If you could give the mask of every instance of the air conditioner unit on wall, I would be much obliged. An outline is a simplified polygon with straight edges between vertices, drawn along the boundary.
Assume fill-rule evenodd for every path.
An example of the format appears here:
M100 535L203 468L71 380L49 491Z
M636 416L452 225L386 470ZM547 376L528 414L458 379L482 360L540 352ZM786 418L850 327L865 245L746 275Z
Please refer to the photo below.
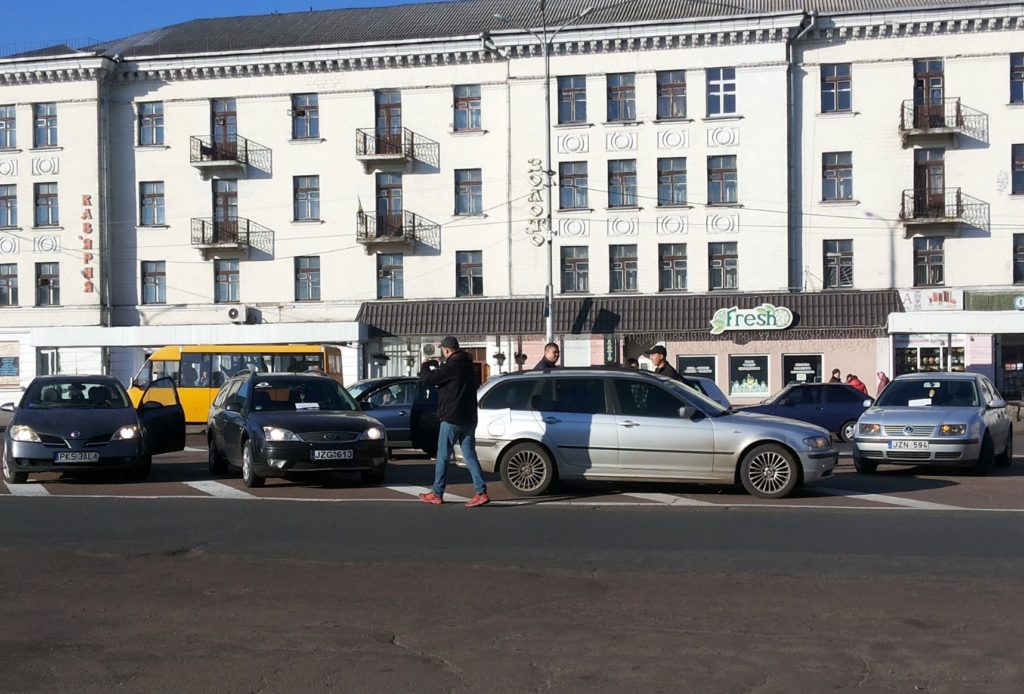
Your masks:
M440 355L439 348L435 342L425 342L421 344L421 354L424 359L429 359L438 358Z
M261 322L261 318L259 309L250 306L240 305L230 307L226 313L228 320L236 324L255 324Z

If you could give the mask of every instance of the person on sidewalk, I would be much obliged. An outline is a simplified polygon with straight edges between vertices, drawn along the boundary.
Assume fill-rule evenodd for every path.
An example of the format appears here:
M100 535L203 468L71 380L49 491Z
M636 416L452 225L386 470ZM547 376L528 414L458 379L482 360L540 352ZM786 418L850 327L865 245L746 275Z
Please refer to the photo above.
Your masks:
M559 368L560 349L557 343L550 342L545 345L544 355L535 366L533 370L538 370Z
M864 395L868 395L868 390L866 385L854 374L848 374L847 377L846 383L852 386L863 393Z
M877 372L878 384L876 394L876 398L881 395L883 391L891 381L887 375L882 371Z
M661 345L656 345L646 352L644 356L648 356L654 366L654 373L663 376L679 381L683 380L671 364L667 360L667 351L665 347Z
M836 368L832 370L832 371L829 383L842 383L841 373L840 369Z
M479 385L471 356L461 348L457 339L451 335L443 339L440 346L444 362L438 366L435 360L424 363L419 376L424 385L437 387L438 394L437 416L440 423L435 468L435 478L431 492L418 494L421 501L431 504L442 504L446 481L447 462L454 452L454 445L458 443L472 478L476 495L465 505L471 508L489 503L485 482L475 448L475 430L477 422L477 403L476 392Z

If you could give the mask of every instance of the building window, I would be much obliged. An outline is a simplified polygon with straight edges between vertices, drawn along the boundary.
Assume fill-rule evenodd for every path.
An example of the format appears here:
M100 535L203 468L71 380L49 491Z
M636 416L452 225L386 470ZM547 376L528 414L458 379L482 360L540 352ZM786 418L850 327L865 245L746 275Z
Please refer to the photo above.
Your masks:
M736 83L735 68L712 68L706 70L707 86L707 117L736 114Z
M18 265L13 264L0 264L0 306L18 306Z
M558 124L587 123L586 94L586 77L582 75L558 77L558 95L559 105Z
M0 150L5 149L13 149L17 147L16 132L16 110L14 105L0 105Z
M657 162L658 170L658 206L686 205L687 201L687 183L686 158L659 158Z
M940 286L944 284L944 237L921 237L914 239L914 286Z
M610 245L609 264L610 277L609 286L611 292L631 292L637 290L637 245Z
M36 306L60 306L60 286L59 263L36 263Z
M320 220L319 176L295 176L293 181L294 221L311 221Z
M1012 147L1012 181L1011 188L1012 194L1024 194L1024 144L1014 144Z
M377 295L379 299L390 298L404 298L403 264L403 254L378 254L377 259Z
M1019 284L1024 283L1024 233L1013 234L1013 243L1014 247L1013 254L1013 280L1015 284Z
M0 185L0 228L9 227L7 228L17 227L18 222L17 215L17 198L15 185Z
M562 162L559 167L559 188L560 208L564 210L569 209L588 209L588 167L587 162Z
M455 132L472 131L478 131L482 129L481 118L481 104L480 85L461 85L453 87L454 105L454 128Z
M635 73L616 73L607 75L607 117L609 122L636 121L635 103Z
M481 169L456 169L455 174L455 215L477 215L482 214L482 176Z
M824 240L824 287L828 289L849 288L853 287L853 242L849 239L843 240Z
M294 94L292 98L292 139L314 139L319 138L319 111L317 94Z
M469 296L483 296L482 265L482 251L458 251L456 255L456 295L460 297Z
M608 165L609 193L609 207L637 207L637 201L636 160L609 160Z
M827 201L834 200L852 200L852 152L827 152L823 154L822 175L822 198Z
M708 247L709 259L709 290L737 289L737 273L738 259L736 242L727 242L725 243L709 243Z
M561 289L564 293L589 291L589 250L587 246L567 246L561 248Z
M37 351L37 363L36 376L58 375L61 370L60 363L60 353L58 348L39 348Z
M662 120L686 118L686 70L673 70L671 71L658 71L656 75L657 91L657 119Z
M164 261L142 261L141 266L142 298L142 304L166 304L166 269Z
M34 137L33 146L37 148L58 146L57 129L57 120L56 103L49 103L33 104L34 126Z
M146 226L165 225L164 182L141 182L140 187L140 225Z
M294 259L295 286L295 301L320 301L321 297L320 286L320 256L301 256Z
M687 290L687 267L686 244L659 244L659 291L672 291Z
M708 181L708 204L725 203L737 203L738 196L737 159L735 155L717 156L708 157L707 171Z
M1011 103L1024 103L1024 53L1015 53L1010 55L1010 99Z
M59 225L58 200L58 183L38 183L34 185L35 197L35 227L55 226Z
M239 260L214 260L215 292L214 299L215 303L237 303L240 299Z
M139 145L143 146L164 145L164 107L163 102L145 102L138 105L139 130Z
M852 107L852 88L851 63L841 64L822 64L821 69L821 109L822 113L845 111L850 111Z

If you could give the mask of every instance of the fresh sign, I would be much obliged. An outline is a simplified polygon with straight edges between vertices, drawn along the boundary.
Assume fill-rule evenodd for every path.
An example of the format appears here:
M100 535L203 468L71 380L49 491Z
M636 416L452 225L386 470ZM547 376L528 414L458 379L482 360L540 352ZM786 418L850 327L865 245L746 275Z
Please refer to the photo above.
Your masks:
M764 303L759 306L749 309L741 309L736 306L717 310L710 321L712 335L720 334L726 331L739 330L782 330L791 326L794 318L792 311L785 307L778 307L768 303Z

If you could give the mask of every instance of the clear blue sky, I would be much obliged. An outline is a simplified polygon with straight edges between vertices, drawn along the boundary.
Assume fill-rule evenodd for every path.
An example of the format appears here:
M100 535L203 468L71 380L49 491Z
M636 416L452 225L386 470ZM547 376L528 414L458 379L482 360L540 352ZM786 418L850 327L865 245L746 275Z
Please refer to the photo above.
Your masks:
M89 39L105 41L194 19L222 16L248 15L313 10L407 4L413 0L124 0L101 0L97 2L81 0L1 0L6 6L3 12L3 24L0 28L0 55L37 49L51 44L68 43L79 47Z

